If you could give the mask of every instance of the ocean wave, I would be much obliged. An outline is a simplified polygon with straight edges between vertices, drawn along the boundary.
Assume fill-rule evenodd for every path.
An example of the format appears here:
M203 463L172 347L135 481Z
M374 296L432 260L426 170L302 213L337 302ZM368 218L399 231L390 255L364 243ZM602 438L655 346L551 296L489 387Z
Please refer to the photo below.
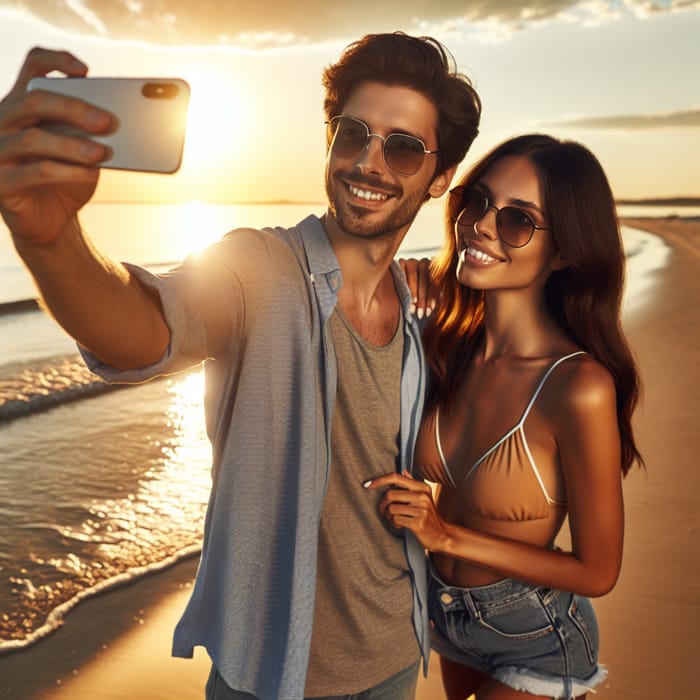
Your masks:
M123 387L123 385L110 385L101 380L86 367L79 355L72 355L6 365L0 369L0 423L52 408L73 400L86 398Z
M138 567L133 567L121 573L99 582L92 587L80 590L77 594L52 609L44 623L20 639L0 639L0 656L25 649L39 641L58 629L64 624L66 615L77 605L81 602L96 595L130 583L147 575L164 570L184 560L200 554L201 550L201 545L192 545L158 562Z

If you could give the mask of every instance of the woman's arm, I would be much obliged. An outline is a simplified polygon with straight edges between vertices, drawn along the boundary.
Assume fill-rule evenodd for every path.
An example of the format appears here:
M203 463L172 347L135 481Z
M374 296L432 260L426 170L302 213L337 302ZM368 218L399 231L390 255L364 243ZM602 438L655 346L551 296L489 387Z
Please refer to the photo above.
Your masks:
M577 363L575 371L564 374L565 388L557 381L558 400L546 402L543 407L551 419L566 483L572 546L571 552L555 551L447 523L438 514L429 486L406 475L393 474L377 478L366 484L367 488L396 487L388 489L381 502L382 513L395 525L412 530L426 549L474 563L503 575L543 586L565 590L589 596L599 596L611 591L619 574L622 553L623 517L620 459L620 442L617 424L614 386L607 372L594 362ZM560 392L563 388L567 398L562 404ZM556 392L548 391L550 398Z

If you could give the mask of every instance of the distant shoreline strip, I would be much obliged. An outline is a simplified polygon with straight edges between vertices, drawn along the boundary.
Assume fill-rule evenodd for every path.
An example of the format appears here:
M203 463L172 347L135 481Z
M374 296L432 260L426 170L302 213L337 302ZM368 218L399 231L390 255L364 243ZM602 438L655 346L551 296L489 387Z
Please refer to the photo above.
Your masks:
M39 311L41 307L37 298L29 298L0 303L0 317L7 315ZM428 247L402 249L399 257L431 257L437 254L439 247L432 246ZM619 218L628 219L673 220L696 221L700 220L699 216L672 215L654 216L626 215ZM171 269L179 264L174 261L143 264L143 266L154 272ZM630 199L629 204L653 206L652 202L635 202ZM622 227L635 228L635 227L622 221Z
M40 305L37 299L32 298L30 299L25 299L8 302L0 303L0 316L8 315L18 313L25 313L40 310Z
M26 298L4 302L0 302L0 316L36 311L41 309L38 298ZM179 264L177 261L160 261L162 262L142 263L140 265L155 273L168 271Z

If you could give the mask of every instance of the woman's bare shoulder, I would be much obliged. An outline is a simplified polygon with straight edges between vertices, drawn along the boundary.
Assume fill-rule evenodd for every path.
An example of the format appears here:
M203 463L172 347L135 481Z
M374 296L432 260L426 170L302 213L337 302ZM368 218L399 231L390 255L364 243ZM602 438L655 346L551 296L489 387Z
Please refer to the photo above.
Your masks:
M616 404L616 392L613 377L607 368L589 354L584 354L569 359L558 366L549 379L543 393L543 402L554 414L562 412L566 414L570 412L585 413L597 411Z

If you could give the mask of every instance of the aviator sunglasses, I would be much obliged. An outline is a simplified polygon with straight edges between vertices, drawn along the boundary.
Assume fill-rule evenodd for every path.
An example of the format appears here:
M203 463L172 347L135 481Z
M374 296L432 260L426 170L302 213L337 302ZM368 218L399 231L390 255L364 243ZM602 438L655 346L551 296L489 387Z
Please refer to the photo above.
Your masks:
M493 209L496 213L496 229L501 240L507 245L514 248L521 248L528 244L532 238L535 230L550 230L546 227L538 226L528 212L518 207L508 206L498 209L489 200L485 192L473 187L458 186L449 192L448 203L448 209L451 220L454 221L455 233L462 238L468 232L464 229L472 229L477 222L481 220L489 209Z
M385 137L375 133L371 133L367 124L360 120L353 117L338 115L326 122L327 128L327 143L338 156L345 158L354 158L367 148L371 137L378 137L383 143L383 153L384 161L388 169L399 175L412 175L419 171L426 155L437 154L438 150L427 150L424 142L418 138L404 133L392 133Z

